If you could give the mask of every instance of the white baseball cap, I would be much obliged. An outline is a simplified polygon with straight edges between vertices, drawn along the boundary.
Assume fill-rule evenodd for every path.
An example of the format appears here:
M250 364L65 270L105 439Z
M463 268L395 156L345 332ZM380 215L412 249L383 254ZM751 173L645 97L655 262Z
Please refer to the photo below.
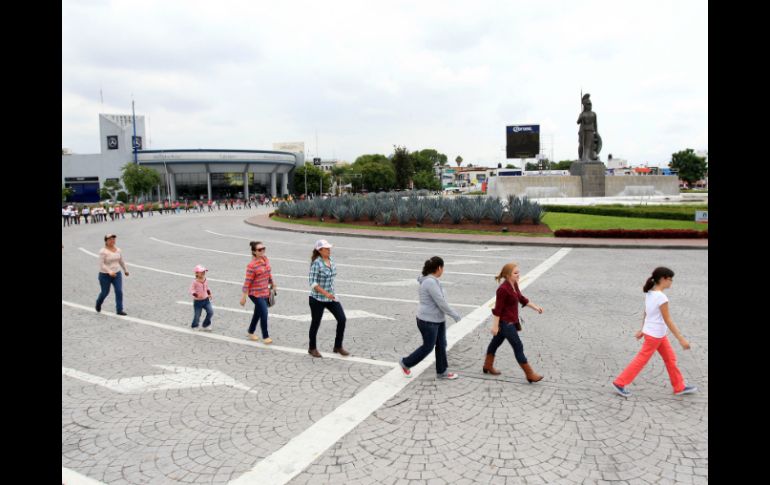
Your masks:
M325 239L321 239L315 242L315 250L319 250L323 248L330 248L334 247Z

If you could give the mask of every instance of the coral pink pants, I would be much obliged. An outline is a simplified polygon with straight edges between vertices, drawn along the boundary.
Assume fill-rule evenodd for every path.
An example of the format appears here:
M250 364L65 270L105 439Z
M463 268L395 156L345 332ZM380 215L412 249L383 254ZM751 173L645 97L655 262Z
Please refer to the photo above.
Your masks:
M644 334L644 342L640 351L622 373L615 379L614 384L621 387L625 387L631 383L641 371L655 352L659 352L666 366L674 392L678 392L684 389L685 385L684 379L676 364L676 355L667 337L657 338Z

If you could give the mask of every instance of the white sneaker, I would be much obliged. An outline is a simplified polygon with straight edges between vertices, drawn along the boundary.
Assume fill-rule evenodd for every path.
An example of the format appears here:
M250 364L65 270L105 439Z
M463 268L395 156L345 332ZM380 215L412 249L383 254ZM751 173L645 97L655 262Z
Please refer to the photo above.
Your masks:
M457 379L459 376L455 373L449 372L447 372L443 374L437 374L438 379L443 379L452 380Z
M201 330L205 332L210 332L212 331L211 326L207 327L203 327Z

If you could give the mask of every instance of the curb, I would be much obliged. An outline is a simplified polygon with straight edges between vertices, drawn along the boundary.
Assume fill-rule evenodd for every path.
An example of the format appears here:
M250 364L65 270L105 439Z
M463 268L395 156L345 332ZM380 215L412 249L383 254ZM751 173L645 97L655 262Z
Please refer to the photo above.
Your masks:
M546 241L541 240L537 242L514 236L500 236L512 238L509 240L485 239L463 239L464 234L436 234L437 237L395 235L391 234L374 235L362 233L362 230L337 228L324 228L313 226L290 226L286 223L271 221L268 215L259 215L243 220L246 224L262 228L288 232L326 235L330 234L353 237L431 242L449 242L492 245L517 246L562 247L585 248L636 249L665 249L688 250L708 250L708 245L688 245L682 240L669 239L665 241L676 241L669 245L654 245L647 243L635 243L623 244L619 242L632 241L628 239L604 239L599 242L582 242L570 241L571 238L550 238ZM461 236L459 238L445 236Z

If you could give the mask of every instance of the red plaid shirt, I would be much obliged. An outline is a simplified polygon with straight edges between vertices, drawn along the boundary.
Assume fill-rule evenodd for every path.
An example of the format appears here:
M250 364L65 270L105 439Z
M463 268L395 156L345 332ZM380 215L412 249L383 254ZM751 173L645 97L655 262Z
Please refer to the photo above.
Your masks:
M269 296L269 290L268 285L272 283L272 277L270 264L267 257L252 259L252 261L247 266L245 279L242 292L260 298L265 298Z

